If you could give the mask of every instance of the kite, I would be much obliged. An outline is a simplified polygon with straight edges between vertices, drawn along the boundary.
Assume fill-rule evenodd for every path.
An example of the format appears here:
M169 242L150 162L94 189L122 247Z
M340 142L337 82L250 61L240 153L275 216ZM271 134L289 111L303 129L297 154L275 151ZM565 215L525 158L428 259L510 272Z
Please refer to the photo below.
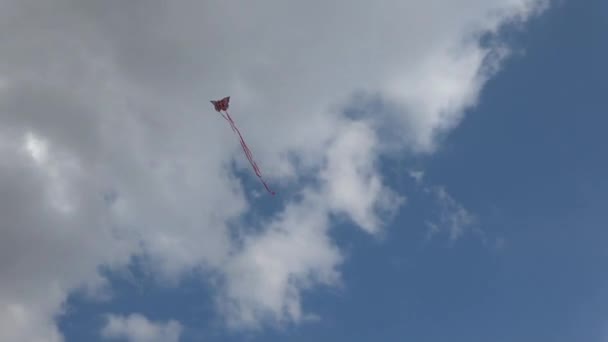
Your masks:
M241 146L255 173L269 193L274 196L275 192L270 189L267 184L262 177L261 172L257 164L254 160L251 152L244 140L240 132L232 118L228 112L230 96L228 96L220 100L210 101L213 104L216 111L221 114L224 119L230 124L232 129L239 137Z

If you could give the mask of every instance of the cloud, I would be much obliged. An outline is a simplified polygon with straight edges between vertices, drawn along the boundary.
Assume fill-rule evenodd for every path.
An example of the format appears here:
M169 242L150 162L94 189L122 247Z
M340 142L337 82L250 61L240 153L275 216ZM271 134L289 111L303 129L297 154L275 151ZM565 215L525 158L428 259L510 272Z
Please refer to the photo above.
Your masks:
M471 234L478 238L485 247L494 252L499 252L505 249L508 241L498 233L483 229L476 215L470 211L451 195L443 186L435 185L428 185L421 182L416 177L412 176L422 188L423 192L430 196L434 202L436 209L435 217L426 221L427 232L426 237L426 241L439 234L445 234L451 243L461 238L466 234Z
M171 320L165 323L159 322L152 322L140 314L131 314L127 316L109 315L108 314L106 324L101 331L101 335L108 340L123 340L127 342L178 342L182 331L182 325L178 322Z
M436 209L433 219L428 219L426 222L427 229L426 240L430 239L437 234L444 233L448 235L450 241L453 242L462 237L465 233L470 232L478 234L485 245L487 242L487 238L484 232L480 228L476 226L477 218L449 193L444 186L434 185L424 180L425 171L419 170L410 170L409 175L421 189L423 193L430 197Z
M291 202L283 211L264 224L267 228L260 233L246 236L241 248L224 268L226 273L227 285L220 301L224 313L232 325L238 327L258 327L262 323L273 322L277 324L288 322L298 322L311 316L301 310L302 291L308 290L314 285L340 285L338 267L344 258L330 239L329 232L333 216L346 216L367 233L376 234L380 232L383 223L387 222L403 202L403 199L382 185L380 176L374 166L373 148L376 144L373 131L361 123L350 123L336 131L336 137L327 148L326 160L320 172L320 183L318 187L304 191L300 200Z
M284 212L270 222L267 229L259 234L248 236L238 254L233 257L225 267L226 283L222 297L218 298L222 310L231 325L235 327L259 327L261 323L274 323L297 322L304 318L301 306L301 292L319 284L333 285L339 282L337 267L343 260L338 248L330 241L327 231L329 225L327 212L317 193L309 194L300 202L289 205Z
M450 240L454 241L463 236L468 231L473 231L476 220L475 216L472 214L449 194L444 187L439 186L427 187L426 190L433 195L438 206L439 212L438 222L427 222L429 228L428 233L428 238L442 231L447 232ZM481 231L475 230L478 233L485 237Z
M378 234L404 198L384 185L376 159L392 143L420 154L434 151L438 137L457 125L466 109L474 104L484 81L495 72L505 54L501 44L481 48L476 37L514 19L525 21L541 2L530 0L385 1L373 2L352 1L262 2L160 1L0 0L0 45L4 48L0 66L0 227L0 341L61 341L55 322L69 293L84 287L90 294L110 286L97 271L101 265L113 270L127 265L134 255L144 256L152 273L175 282L183 272L203 268L223 275L218 305L229 321L258 322L262 316L280 322L302 320L301 292L317 285L339 283L340 252L327 236L335 217L346 217L366 232ZM231 94L232 112L268 180L279 187L280 211L250 224L258 228L256 234L240 218L257 207L245 197L246 189L232 169L232 163L249 174L248 165L230 131L211 109L208 100ZM367 110L359 120L345 116L343 109L355 101ZM254 284L251 293L242 289L243 278ZM242 232L236 239L230 232L235 226ZM281 192L281 186L297 190ZM315 243L311 251L303 247Z
M408 172L410 176L411 177L415 180L417 184L421 184L423 180L424 176L424 171L416 170L411 170Z
M346 125L336 130L336 138L327 150L325 167L319 174L325 188L320 198L327 200L327 207L336 212L345 214L353 220L355 224L370 233L378 232L381 227L381 220L377 212L382 212L382 217L386 219L402 205L405 199L399 196L383 185L379 172L375 164L378 153L376 149L378 144L375 134L368 126L359 122L355 122Z

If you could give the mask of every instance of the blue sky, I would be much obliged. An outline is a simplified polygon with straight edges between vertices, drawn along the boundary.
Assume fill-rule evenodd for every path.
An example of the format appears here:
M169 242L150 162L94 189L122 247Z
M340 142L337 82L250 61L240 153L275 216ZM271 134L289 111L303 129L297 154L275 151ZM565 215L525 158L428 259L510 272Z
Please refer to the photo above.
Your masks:
M331 239L349 255L342 267L342 287L319 287L304 293L303 307L317 314L320 320L244 333L226 330L213 310L214 289L197 276L188 277L179 287L163 286L134 266L130 280L123 274L111 275L114 298L105 302L91 302L77 295L68 300L68 313L60 318L60 326L68 341L98 341L103 314L141 312L152 320L178 319L184 326L182 341L431 341L523 341L605 341L608 337L608 279L604 265L608 257L606 223L608 208L608 161L605 156L608 100L606 83L608 54L608 3L600 0L566 1L554 6L519 30L508 30L501 35L515 50L524 52L507 59L500 72L483 87L478 105L466 112L465 119L442 140L437 152L427 156L384 159L380 169L387 183L408 199L386 229L386 236L376 239L350 227L350 223L339 221L331 232ZM428 239L429 222L436 221L442 210L435 196L423 190L433 186L442 186L476 221L454 242L444 230ZM423 184L419 184L407 173L412 170L424 171ZM472 230L481 229L483 236Z

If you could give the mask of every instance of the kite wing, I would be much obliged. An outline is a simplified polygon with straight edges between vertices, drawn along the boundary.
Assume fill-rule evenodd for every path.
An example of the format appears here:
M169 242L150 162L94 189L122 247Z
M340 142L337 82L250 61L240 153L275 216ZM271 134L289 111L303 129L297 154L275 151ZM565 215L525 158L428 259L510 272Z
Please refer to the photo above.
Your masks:
M214 105L215 110L220 113L225 120L229 122L233 131L239 136L241 146L255 173L269 193L274 196L275 192L270 189L262 177L261 172L257 164L254 160L251 152L244 140L240 132L232 118L228 112L230 97L229 96L222 99L209 101Z
M220 112L221 113L223 111L227 111L229 107L230 96L229 96L220 100L212 101L214 100L210 101L214 106L216 111Z

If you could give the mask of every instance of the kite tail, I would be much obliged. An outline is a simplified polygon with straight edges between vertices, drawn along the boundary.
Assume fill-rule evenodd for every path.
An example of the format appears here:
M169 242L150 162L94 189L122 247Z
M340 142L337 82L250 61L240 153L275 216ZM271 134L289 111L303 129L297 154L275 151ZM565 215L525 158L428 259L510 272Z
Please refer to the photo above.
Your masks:
M237 133L240 139L240 143L244 152L254 171L256 175L260 180L266 189L270 194L274 196L275 192L271 190L263 178L261 172L254 159L252 153L246 143L240 131L231 117L227 111L224 111L226 115L220 112L224 118L230 123L233 132Z

